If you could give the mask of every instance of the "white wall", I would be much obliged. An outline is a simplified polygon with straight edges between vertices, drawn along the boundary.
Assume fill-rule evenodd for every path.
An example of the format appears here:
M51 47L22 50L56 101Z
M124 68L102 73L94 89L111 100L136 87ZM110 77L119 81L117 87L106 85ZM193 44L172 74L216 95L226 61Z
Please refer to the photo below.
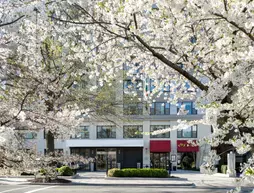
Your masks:
M97 132L96 128L97 124L100 125L109 125L108 123L98 122L100 123L92 122L82 124L89 126L89 133L90 139L73 139L67 140L55 139L55 149L63 149L65 154L70 154L70 147L143 147L143 166L148 165L150 168L150 140L154 140L150 139L150 125L168 125L172 126L177 125L176 121L163 120L155 121L145 120L142 122L133 122L124 124L120 122L121 126L126 125L143 125L143 133L144 131L143 139L123 139L123 129L118 127L117 126L116 133L116 139L96 139ZM43 130L39 130L38 135L37 141L28 140L27 145L31 145L33 148L35 144L38 153L43 154L46 147L46 141L43 137ZM171 150L170 155L177 155L177 132L178 131L174 130L170 132L170 138L153 138L156 140L171 140ZM197 138L182 138L179 140L193 140L201 138L207 136L211 134L211 127L207 125L198 125L198 129ZM196 167L199 167L202 163L203 158L207 154L210 149L210 145L205 145L201 147L200 146L200 150L201 151L197 152L196 163ZM177 162L172 162L173 166L177 166Z

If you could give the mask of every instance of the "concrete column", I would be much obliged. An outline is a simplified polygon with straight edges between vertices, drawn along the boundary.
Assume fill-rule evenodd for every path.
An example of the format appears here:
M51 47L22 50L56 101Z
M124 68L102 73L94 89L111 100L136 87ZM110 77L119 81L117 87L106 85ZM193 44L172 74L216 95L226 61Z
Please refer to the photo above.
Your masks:
M70 148L68 147L66 147L62 150L64 151L64 155L70 155Z
M123 139L123 122L118 122L116 128L116 139Z
M172 162L172 167L175 166L177 167L177 130L174 130L170 132L171 148L170 158L171 160L171 155L175 155L176 157L176 161L174 162ZM171 121L170 124L171 129L174 125L177 125L177 122L175 121Z
M150 130L150 121L146 120L143 123L143 133L144 131L143 138L144 145L143 148L143 168L146 168L147 165L150 169L150 134L149 136Z
M227 163L228 161L227 168L227 173L229 176L230 177L234 177L236 176L235 163L236 159L235 161L236 156L235 158L235 153L232 152L232 151L228 154L227 155Z
M44 129L41 129L37 134L37 144L36 142L37 146L37 153L41 155L45 154L44 153L45 146L44 133Z
M170 112L171 116L173 113L174 115L177 114L177 108L176 104L170 104Z
M93 123L89 125L89 135L90 139L91 139L95 140L97 137L97 129L95 124Z

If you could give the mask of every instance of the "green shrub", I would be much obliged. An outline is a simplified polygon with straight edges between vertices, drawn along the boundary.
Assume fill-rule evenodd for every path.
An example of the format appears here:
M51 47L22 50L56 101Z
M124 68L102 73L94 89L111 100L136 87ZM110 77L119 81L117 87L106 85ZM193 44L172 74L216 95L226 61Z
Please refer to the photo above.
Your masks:
M254 168L247 168L244 173L245 175L249 175L250 176L254 175Z
M112 176L117 175L114 173L116 173L121 170L117 168L113 168L113 169L108 170L108 176Z
M43 168L39 170L39 173L42 175L46 175L47 172L46 169Z
M221 165L221 173L226 174L227 172L227 165Z
M68 166L63 166L60 168L58 168L58 171L61 176L72 176L73 174L73 173L72 169Z
M113 168L108 171L108 176L111 177L153 177L164 178L168 177L168 173L167 170L163 169L156 169L144 168L140 169L132 168L121 169Z

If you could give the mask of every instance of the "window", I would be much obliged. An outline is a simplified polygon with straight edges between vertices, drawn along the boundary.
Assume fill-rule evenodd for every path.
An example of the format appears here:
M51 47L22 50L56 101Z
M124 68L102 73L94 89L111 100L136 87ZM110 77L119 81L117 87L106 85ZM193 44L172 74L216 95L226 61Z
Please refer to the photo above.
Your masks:
M170 92L170 86L167 82L164 86L163 91L164 92Z
M75 136L70 137L76 139L89 139L89 126L80 126L78 130L77 129L77 134L75 134Z
M159 89L163 92L170 92L170 84L169 83L165 83L163 87L162 87ZM156 87L155 84L155 80L154 79L150 79L149 86L149 91L152 92L155 88Z
M128 94L135 94L133 93L137 94L138 97L142 97L143 95L143 81L139 80L137 80L134 82L133 82L130 80L124 80L123 86L124 88L124 94L128 96Z
M141 66L137 63L136 62L133 66L133 64L129 65L127 64L123 64L123 69L124 71L128 71L132 73L133 75L138 74L141 72L142 66Z
M197 125L193 125L195 126L188 127L187 129L178 130L177 133L177 137L180 138L197 138Z
M143 133L142 135L143 130L143 126L137 125L127 125L129 126L124 126L123 129L123 137L126 138L143 138Z
M151 93L155 88L155 85L153 84L155 84L153 79L150 79L150 82L149 87L151 89L149 89Z
M127 89L127 91L131 90L131 91L135 90L139 90L143 89L143 81L141 80L137 80L134 82L131 81L133 80L124 80L123 87L124 85L124 90L126 91Z
M97 126L97 137L98 139L109 138L116 138L116 127L114 126Z
M124 110L123 108L124 112L124 115L142 115L143 113L143 107L142 103L135 103L131 104L124 104Z
M28 133L23 133L23 138L26 139L36 139L37 137L37 133L33 132L26 132Z
M58 154L62 154L63 156L64 152L63 149L54 149L54 153ZM47 155L48 151L47 153L47 149L44 149L44 155Z
M84 157L85 158L91 157L90 156L90 148L78 147L72 147L74 148L70 148L71 155L80 155Z
M169 103L161 102L154 102L156 103L152 103L152 105L150 109L150 114L153 115L169 115L170 113L170 105Z
M177 106L177 111L178 113L180 109L183 104L185 106L185 110L186 110L189 112L187 113L188 115L193 114L197 114L197 111L194 106L193 102L181 102L177 104L178 108Z
M153 130L154 131L161 130L171 127L168 125L152 125L151 124L150 129L151 135L150 133L150 138L170 138L170 132L163 133L155 135L152 135Z

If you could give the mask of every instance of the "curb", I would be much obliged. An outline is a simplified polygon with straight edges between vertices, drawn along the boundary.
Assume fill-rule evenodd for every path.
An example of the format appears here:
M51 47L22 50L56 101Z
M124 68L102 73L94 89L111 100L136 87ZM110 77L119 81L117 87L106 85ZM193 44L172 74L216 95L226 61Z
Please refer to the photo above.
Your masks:
M39 183L31 183L28 185L50 185L73 186L109 186L107 187L114 186L130 186L141 187L145 186L156 187L188 187L193 188L197 186L193 183L187 184L109 184L85 183L73 183L73 182L71 183Z
M72 176L71 175L71 179L76 179L81 176L77 173L78 174L76 174Z
M133 177L134 178L130 177L132 178L124 177L106 177L103 179L108 180L148 180L146 181L152 180L167 181L188 181L188 179L186 178L151 178Z
M34 178L34 175L29 175L27 176L24 175L20 176L0 176L0 178L30 178L28 179L33 178Z

